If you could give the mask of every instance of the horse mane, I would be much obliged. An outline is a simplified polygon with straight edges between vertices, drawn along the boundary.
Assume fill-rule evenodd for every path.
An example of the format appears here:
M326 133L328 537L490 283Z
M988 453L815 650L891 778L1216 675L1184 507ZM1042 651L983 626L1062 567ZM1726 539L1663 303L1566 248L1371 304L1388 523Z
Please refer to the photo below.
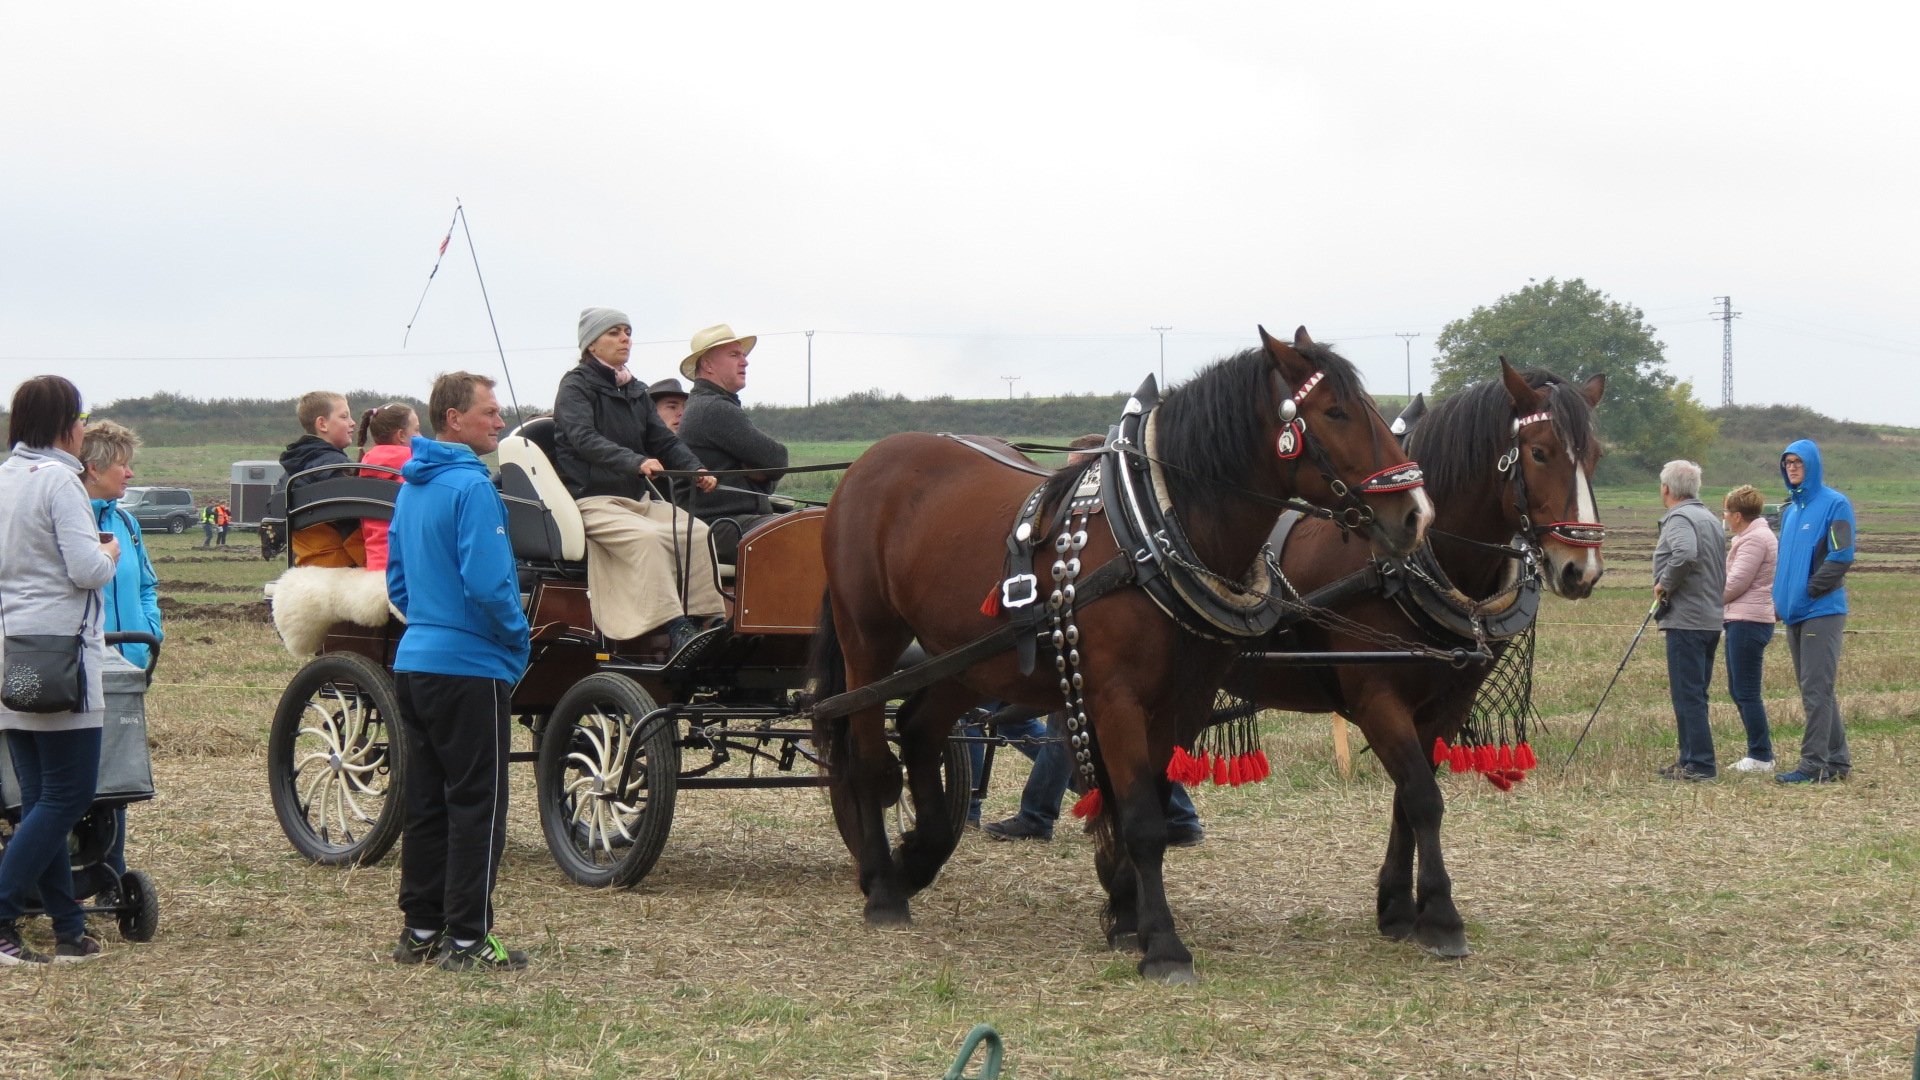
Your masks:
M1167 481L1186 521L1199 520L1225 510L1235 497L1235 491L1248 486L1258 455L1250 455L1244 442L1222 437L1222 433L1260 431L1278 414L1272 391L1273 363L1263 347L1252 347L1208 365L1185 382L1163 393L1156 433L1158 457L1176 468L1167 471ZM1316 343L1297 350L1325 374L1321 384L1340 402L1374 408L1352 363L1325 345ZM1042 505L1055 505L1076 487L1090 462L1063 467L1047 484ZM1191 474L1203 476L1215 483L1196 482Z
M1504 452L1512 437L1512 402L1501 379L1496 378L1473 385L1440 401L1416 424L1407 444L1408 455L1418 461L1425 473L1428 492L1438 505L1484 486L1498 455ZM1529 387L1544 391L1556 436L1576 460L1590 464L1599 447L1592 408L1579 388L1552 372L1542 369L1529 369L1520 373Z

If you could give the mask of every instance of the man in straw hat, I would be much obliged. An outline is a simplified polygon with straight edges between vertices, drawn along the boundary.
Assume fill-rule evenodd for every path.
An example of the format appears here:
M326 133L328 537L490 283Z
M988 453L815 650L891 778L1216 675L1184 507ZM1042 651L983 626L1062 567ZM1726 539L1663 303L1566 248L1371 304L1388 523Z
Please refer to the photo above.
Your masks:
M722 528L715 535L720 559L733 560L740 535L776 511L769 499L789 462L787 446L759 431L745 412L739 394L747 382L748 356L756 342L756 337L735 335L728 324L720 324L702 330L692 337L690 354L680 364L681 373L693 381L680 432L682 440L708 468L721 471L751 470L729 478L726 486L736 489L693 500L694 514L706 522L731 519L739 529Z
M669 377L650 384L649 391L657 414L667 427L678 435L687 400L688 394L678 379Z
M557 470L578 502L587 537L589 595L595 623L607 637L626 640L664 631L674 652L725 608L709 556L708 528L654 493L667 495L665 479L655 480L663 470L698 471L702 465L658 416L647 385L628 370L632 334L628 316L611 308L587 308L577 324L581 361L563 376L555 400ZM702 491L712 491L717 480L703 475L695 483ZM677 567L691 561L683 592Z

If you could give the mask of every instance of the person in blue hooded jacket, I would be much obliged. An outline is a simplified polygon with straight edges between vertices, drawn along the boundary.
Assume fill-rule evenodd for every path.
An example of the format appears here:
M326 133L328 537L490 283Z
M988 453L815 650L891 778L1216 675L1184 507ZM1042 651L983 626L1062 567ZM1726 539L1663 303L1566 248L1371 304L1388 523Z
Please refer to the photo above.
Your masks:
M1790 497L1782 509L1773 597L1778 616L1783 623L1802 698L1806 724L1798 767L1775 778L1782 783L1832 782L1850 775L1851 761L1835 688L1848 605L1844 580L1855 559L1855 517L1851 503L1841 491L1825 485L1819 447L1811 440L1802 439L1789 444L1781 456L1781 470Z
M156 575L138 523L118 503L134 475L131 462L140 441L135 432L111 420L99 420L87 425L79 457L83 465L82 482L90 498L98 533L112 533L123 551L112 579L102 588L103 630L108 633L135 631L163 638ZM115 808L116 830L103 859L117 883L125 874L126 808ZM129 663L147 669L152 649L145 643L125 642L114 646Z
M415 436L389 529L388 593L406 623L393 665L407 755L399 904L405 920L393 958L404 965L432 961L449 970L524 968L526 954L505 948L493 933L492 891L504 846L510 697L530 658L529 628L521 603L504 505L479 455L493 452L504 425L490 379L462 371L438 377L428 400L434 441Z

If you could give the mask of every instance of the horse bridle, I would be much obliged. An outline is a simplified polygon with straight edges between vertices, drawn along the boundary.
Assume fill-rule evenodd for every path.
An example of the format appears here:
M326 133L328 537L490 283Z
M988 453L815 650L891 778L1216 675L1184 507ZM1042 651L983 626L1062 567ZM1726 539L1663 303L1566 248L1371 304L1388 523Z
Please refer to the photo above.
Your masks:
M1514 507L1521 521L1523 534L1536 543L1549 536L1569 546L1596 549L1602 547L1606 531L1603 523L1572 520L1535 525L1530 516L1530 501L1523 469L1519 462L1521 450L1520 433L1523 428L1535 423L1551 421L1553 413L1544 409L1515 419L1512 426L1512 439L1509 449L1497 459L1496 470L1509 476L1509 485L1513 492ZM1575 471L1581 467L1576 460Z
M1339 509L1318 507L1312 509L1345 531L1357 531L1375 522L1375 512L1362 496L1407 491L1424 485L1424 473L1417 462L1410 461L1380 469L1351 486L1340 479L1324 448L1308 429L1305 418L1299 414L1299 407L1324 379L1324 372L1317 370L1295 391L1277 369L1270 373L1275 395L1280 401L1278 413L1283 427L1276 443L1276 455L1283 460L1291 461L1296 478L1302 455L1309 457L1341 505ZM1378 430L1372 432L1375 460L1379 459Z

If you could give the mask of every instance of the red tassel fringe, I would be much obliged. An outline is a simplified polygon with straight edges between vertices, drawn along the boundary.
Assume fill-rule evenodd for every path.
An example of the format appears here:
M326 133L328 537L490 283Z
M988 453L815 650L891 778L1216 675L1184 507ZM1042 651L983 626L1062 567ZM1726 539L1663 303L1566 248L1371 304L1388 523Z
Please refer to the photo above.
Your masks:
M1089 819L1099 815L1102 808L1102 795L1100 789L1094 788L1082 795L1072 808L1071 813L1073 817L1081 819Z
M1218 786L1237 786L1266 780L1272 773L1270 761L1262 750L1232 755L1216 755L1203 751L1197 758L1182 747L1176 747L1165 770L1169 780L1191 786L1211 781Z
M1481 774L1500 791L1508 791L1525 780L1528 771L1538 767L1538 760L1529 743L1471 746L1449 745L1444 738L1435 738L1431 752L1432 765L1436 770L1444 765L1453 773L1473 771Z
M999 586L990 589L979 609L982 615L989 617L997 617L1000 613Z

